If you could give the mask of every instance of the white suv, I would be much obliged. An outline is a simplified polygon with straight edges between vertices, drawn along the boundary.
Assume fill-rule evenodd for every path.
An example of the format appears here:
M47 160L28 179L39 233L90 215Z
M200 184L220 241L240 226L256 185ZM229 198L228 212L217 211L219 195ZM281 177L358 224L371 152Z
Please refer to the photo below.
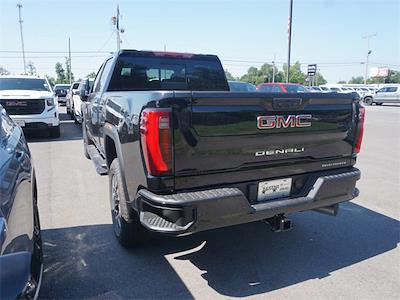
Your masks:
M0 103L12 119L25 130L37 129L47 130L52 137L60 137L60 125L58 109L58 104L54 97L53 91L46 78L42 78L35 76L29 76L23 75L21 76L0 76Z

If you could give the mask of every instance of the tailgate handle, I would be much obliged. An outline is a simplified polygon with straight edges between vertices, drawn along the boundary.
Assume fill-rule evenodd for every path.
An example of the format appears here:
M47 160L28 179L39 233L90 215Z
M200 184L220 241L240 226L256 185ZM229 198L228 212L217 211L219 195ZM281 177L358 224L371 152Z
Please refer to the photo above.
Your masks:
M273 108L276 109L293 109L298 108L301 106L302 102L302 98L274 98L273 101Z

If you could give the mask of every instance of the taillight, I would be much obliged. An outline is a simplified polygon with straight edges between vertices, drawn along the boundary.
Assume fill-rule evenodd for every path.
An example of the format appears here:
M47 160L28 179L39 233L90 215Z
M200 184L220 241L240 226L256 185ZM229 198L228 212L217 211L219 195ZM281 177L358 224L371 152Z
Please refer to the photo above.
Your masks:
M362 141L363 139L364 130L365 118L365 108L361 106L362 107L359 107L358 126L356 140L355 153L360 153Z
M168 109L145 109L141 115L140 127L142 147L147 170L150 175L157 176L171 174L172 168L172 154L170 116L171 111Z

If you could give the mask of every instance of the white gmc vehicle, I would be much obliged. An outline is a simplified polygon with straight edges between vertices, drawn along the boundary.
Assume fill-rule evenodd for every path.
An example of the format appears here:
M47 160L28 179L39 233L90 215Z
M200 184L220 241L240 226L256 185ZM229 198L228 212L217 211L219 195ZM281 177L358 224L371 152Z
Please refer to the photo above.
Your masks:
M59 119L58 106L55 100L53 92L46 78L42 78L35 76L29 76L23 75L21 76L0 76L0 103L12 119L25 130L45 130L49 132L50 136L55 137L60 137L60 123Z

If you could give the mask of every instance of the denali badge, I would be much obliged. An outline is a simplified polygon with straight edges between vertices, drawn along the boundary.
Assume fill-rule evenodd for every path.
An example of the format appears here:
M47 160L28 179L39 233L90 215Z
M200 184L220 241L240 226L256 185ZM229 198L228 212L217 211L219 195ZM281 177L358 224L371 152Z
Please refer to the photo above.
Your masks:
M287 117L279 115L273 116L257 116L257 127L260 129L284 128L293 127L311 127L311 122L312 116L308 114L306 115L288 115Z
M281 154L294 153L300 153L305 151L305 148L303 147L301 148L293 148L279 149L267 150L261 151L257 151L255 154L255 156L269 156Z

